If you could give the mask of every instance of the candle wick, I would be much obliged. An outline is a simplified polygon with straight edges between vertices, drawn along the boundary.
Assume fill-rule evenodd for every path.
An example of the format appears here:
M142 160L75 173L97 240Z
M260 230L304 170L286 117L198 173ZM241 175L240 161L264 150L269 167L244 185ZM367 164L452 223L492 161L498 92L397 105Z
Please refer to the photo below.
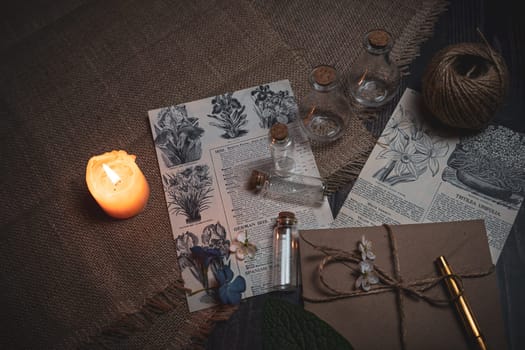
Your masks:
M117 190L117 186L123 181L121 179L117 180L114 184L114 186L113 190L115 191Z

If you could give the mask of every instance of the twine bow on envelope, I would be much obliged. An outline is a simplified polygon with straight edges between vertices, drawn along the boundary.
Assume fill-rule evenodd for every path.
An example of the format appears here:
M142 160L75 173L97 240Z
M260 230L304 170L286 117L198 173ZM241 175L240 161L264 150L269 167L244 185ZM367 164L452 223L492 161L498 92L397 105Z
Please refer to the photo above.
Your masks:
M486 276L490 274L494 271L494 265L484 271L478 271L470 273L465 273L417 279L408 281L403 280L401 273L396 241L392 230L389 225L384 224L383 226L387 231L391 248L392 256L394 267L394 276L392 276L378 266L374 264L374 269L379 279L380 284L372 286L369 291L361 290L342 290L331 285L325 278L325 268L329 265L335 263L340 263L346 266L353 271L360 271L357 267L362 260L361 254L324 246L319 246L308 240L300 233L302 240L316 250L323 252L326 255L318 265L318 275L320 283L332 293L323 297L311 297L303 294L303 299L310 302L319 303L326 302L353 297L366 296L392 291L396 292L397 305L399 318L399 329L402 348L406 349L406 335L404 301L404 294L421 299L434 306L450 306L459 296L452 298L437 298L431 297L426 294L427 291L437 285L446 278L453 278L460 288L460 295L463 294L463 289L462 278L477 278Z

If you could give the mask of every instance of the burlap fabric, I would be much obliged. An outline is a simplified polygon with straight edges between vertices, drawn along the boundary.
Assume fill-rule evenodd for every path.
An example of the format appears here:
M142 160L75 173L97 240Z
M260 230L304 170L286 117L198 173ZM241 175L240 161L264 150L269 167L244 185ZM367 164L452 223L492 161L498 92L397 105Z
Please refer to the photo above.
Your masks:
M0 177L1 204L0 285L2 348L53 349L106 347L123 348L192 348L202 344L214 321L227 318L235 309L222 307L190 314L187 309L176 259L176 254L147 114L147 110L198 99L263 83L288 78L299 99L308 89L306 78L311 68L320 63L334 64L344 75L358 54L362 33L371 27L384 27L403 45L395 50L406 64L416 55L418 46L431 32L434 19L444 9L442 1L291 1L144 1L86 1L58 1L47 7L36 1L35 6L20 6L16 17L4 10L0 70L0 127L2 171ZM135 155L151 187L149 202L144 213L127 220L114 220L105 215L90 196L84 181L86 163L90 157L114 149L123 149ZM374 141L357 116L339 145L315 148L316 161L325 178L343 174L348 182L354 178ZM332 183L334 188L340 185L340 178Z

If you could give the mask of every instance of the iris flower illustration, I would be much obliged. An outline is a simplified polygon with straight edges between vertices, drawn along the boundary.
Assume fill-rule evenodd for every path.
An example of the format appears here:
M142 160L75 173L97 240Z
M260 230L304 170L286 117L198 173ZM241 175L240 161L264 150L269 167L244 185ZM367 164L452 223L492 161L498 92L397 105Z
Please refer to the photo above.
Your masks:
M163 108L158 114L158 120L155 126L155 132L156 136L154 141L156 146L162 151L162 155L166 165L169 167L200 159L202 154L202 145L200 139L204 135L204 130L199 125L198 118L188 116L187 111L185 106L172 106L167 108Z
M248 123L246 112L244 114L245 106L241 105L240 101L233 97L231 92L226 94L220 95L212 99L212 114L208 114L208 117L216 120L209 123L211 125L221 129L225 132L222 136L226 138L235 138L243 135L248 132L242 128Z
M227 93L222 95L217 96L211 101L213 105L212 114L218 114L222 113L231 114L232 110L239 109L242 107L239 101L235 98L233 98L232 93Z
M204 247L198 246L194 246L190 248L192 253L193 259L198 270L199 279L203 285L206 289L210 287L208 277L208 272L211 265L213 270L217 270L222 264L222 254L220 250L216 248Z
M192 255L191 248L198 244L198 237L190 231L186 231L185 233L180 235L175 239L176 247L178 254L178 259L179 265L182 270L187 267L191 270L193 275L200 280L198 272L192 259Z
M230 251L230 241L226 239L226 235L227 235L225 227L218 222L215 224L209 224L203 229L203 233L201 237L203 243L211 247L216 248L220 250L223 256L228 256Z
M287 91L281 91L275 92L270 89L269 85L266 85L258 87L250 92L254 101L254 108L260 120L259 124L261 128L271 128L271 126L277 122L285 124L292 122L297 118L298 109L297 104L293 96Z
M238 304L242 298L242 294L246 289L246 282L243 276L238 276L234 278L234 274L229 265L223 263L223 256L220 249L207 247L193 246L191 250L194 260L201 271L202 276L204 276L203 282L204 290L210 295L215 295L222 304ZM218 285L214 287L211 286L208 277L208 270L211 269L214 277Z
M200 301L206 303L219 303L236 304L240 302L243 293L246 289L246 282L243 276L238 276L234 278L234 274L230 266L230 241L226 239L227 235L226 229L218 222L215 224L206 225L201 236L201 242L199 245L199 238L194 233L187 231L176 238L176 245L180 267L183 270L188 270L198 282L199 281L203 288L191 291L189 295L194 295L205 291L205 295L201 296Z

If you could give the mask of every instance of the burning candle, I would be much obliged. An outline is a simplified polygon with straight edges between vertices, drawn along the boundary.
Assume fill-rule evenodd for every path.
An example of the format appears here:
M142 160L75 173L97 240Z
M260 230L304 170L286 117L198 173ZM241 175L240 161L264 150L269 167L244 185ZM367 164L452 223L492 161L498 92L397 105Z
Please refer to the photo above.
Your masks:
M87 164L86 177L86 183L91 194L104 211L109 215L116 218L123 219L135 216L143 210L148 200L150 191L149 186L142 172L135 162L136 156L121 150L118 151L114 150L91 158Z

